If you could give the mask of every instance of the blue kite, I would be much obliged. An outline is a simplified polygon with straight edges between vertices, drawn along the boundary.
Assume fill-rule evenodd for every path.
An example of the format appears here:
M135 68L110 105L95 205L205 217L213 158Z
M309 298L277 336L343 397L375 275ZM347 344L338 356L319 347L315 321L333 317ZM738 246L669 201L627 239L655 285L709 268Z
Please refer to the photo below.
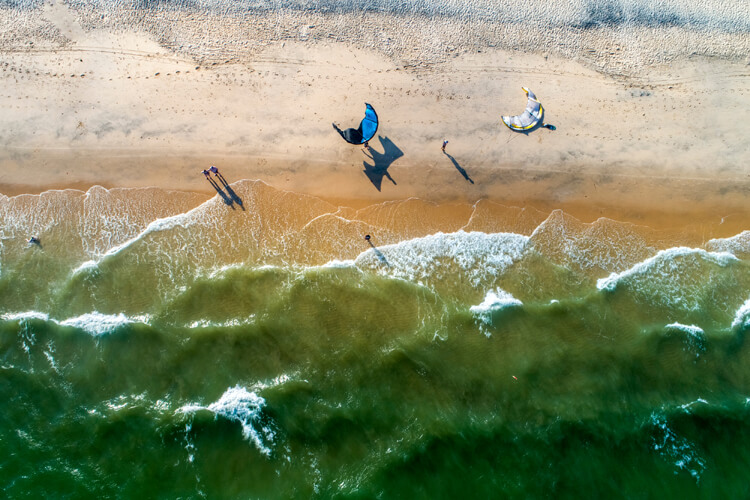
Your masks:
M351 128L342 131L334 122L333 127L348 143L355 144L364 144L374 137L378 128L378 116L374 109L369 103L365 103L366 105L365 116L357 129Z

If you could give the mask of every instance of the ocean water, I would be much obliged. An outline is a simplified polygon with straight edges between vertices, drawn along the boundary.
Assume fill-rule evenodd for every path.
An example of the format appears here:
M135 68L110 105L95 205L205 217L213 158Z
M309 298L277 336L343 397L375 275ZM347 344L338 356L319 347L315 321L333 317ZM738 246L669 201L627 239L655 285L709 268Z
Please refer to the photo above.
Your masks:
M414 199L354 209L243 180L228 199L153 189L58 191L0 199L0 489L5 498L454 498L458 496L520 498L636 497L641 498L743 498L748 495L747 466L750 462L750 348L744 339L750 328L750 232L696 244L649 229L605 219L585 224L559 211L548 214L481 201L473 205L437 205ZM32 234L40 239L39 246L25 243Z

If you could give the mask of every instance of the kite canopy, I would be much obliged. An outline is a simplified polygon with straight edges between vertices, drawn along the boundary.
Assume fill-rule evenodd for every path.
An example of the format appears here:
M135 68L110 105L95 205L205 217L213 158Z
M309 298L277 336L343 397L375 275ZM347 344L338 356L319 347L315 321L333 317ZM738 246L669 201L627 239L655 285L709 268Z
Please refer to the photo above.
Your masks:
M365 102L366 106L365 116L357 129L351 128L342 131L334 124L333 126L346 141L352 144L361 144L372 139L376 132L378 127L378 117L373 107L369 104Z
M544 111L541 104L536 98L535 94L523 86L522 88L528 97L526 109L522 114L514 116L502 116L502 121L511 129L517 131L525 131L533 128L542 121Z

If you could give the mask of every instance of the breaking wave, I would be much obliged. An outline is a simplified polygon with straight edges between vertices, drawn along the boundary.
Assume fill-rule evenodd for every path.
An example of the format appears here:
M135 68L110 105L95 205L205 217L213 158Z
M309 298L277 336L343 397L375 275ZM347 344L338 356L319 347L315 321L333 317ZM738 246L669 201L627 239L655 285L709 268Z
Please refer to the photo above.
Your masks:
M218 400L206 406L192 404L181 407L178 411L187 414L191 414L201 410L207 410L218 416L241 424L243 437L254 444L261 453L267 456L271 456L275 433L269 423L263 421L262 412L266 404L265 399L239 385L226 390Z

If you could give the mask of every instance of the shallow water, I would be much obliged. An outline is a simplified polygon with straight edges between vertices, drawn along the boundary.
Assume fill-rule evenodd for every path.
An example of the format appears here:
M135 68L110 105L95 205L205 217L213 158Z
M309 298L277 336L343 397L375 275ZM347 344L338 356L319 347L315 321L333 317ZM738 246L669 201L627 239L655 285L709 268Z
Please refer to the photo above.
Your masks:
M238 203L155 189L64 191L0 199L0 389L5 404L0 416L0 486L7 497L127 497L136 495L178 497L455 497L461 495L519 497L641 496L652 497L738 497L747 493L746 464L750 462L750 351L743 338L750 328L750 232L697 246L649 229L603 219L587 225L559 211L547 214L483 202L472 205L436 205L416 200L379 204L359 210L337 207L313 197L275 190L258 181L233 184ZM27 245L29 235L39 236L42 245Z

